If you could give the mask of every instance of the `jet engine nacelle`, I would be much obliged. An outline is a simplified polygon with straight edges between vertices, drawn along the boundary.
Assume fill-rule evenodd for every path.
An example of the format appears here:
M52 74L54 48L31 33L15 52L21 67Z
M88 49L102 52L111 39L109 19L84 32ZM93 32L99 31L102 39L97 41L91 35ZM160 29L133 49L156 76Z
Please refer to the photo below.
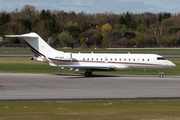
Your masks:
M65 60L72 60L72 53L65 53L61 54L58 54L60 55L55 57L56 59Z
M64 53L65 60L72 60L72 53Z

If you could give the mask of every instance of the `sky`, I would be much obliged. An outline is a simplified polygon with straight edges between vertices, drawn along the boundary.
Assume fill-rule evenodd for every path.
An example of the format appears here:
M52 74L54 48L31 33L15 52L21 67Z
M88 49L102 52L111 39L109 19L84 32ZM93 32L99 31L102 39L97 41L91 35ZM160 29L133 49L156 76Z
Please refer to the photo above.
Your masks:
M0 0L0 12L4 11L9 12L13 12L17 7L19 11L23 8L24 5L31 5L35 6L36 9L41 10L45 9L45 10L49 9L50 10L62 10L66 12L74 11L75 13L79 13L82 11L88 14L91 13L91 14L96 13L112 12L116 14L121 14L128 11L130 12L137 13L151 12L152 13L169 12L173 14L178 13L180 12L180 6L179 8L180 2L180 0Z

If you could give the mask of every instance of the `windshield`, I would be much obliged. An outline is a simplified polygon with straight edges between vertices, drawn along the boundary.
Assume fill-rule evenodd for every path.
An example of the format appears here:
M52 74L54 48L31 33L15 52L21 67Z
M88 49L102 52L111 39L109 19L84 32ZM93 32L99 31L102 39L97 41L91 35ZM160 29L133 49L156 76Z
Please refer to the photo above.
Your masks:
M163 57L157 57L157 60L167 60Z

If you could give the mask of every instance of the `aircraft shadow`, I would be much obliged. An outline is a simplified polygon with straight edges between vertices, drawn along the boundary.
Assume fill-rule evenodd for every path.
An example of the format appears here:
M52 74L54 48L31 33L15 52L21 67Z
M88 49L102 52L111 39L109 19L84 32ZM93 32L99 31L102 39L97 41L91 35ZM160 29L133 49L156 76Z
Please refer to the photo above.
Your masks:
M119 75L101 75L93 74L89 77L85 77L84 74L55 74L53 75L62 76L67 76L79 78L87 78L100 77L122 77Z
M120 78L127 77L131 77L129 78L137 77L141 78L145 77L150 78L159 78L159 76L157 75L106 75L102 74L104 75L100 74L93 74L89 77L85 77L83 73L81 74L54 74L52 75L63 76L69 76L69 78L91 78L106 77L122 77ZM164 78L180 78L180 76L167 76L169 75L162 77Z
M93 74L89 77L85 77L84 74L54 74L52 75L62 76L66 76L78 78L89 78L102 77L152 77L150 78L155 77L159 78L158 75L111 75L97 74ZM166 77L172 77L172 76L163 76ZM174 77L176 76L173 76L173 78Z

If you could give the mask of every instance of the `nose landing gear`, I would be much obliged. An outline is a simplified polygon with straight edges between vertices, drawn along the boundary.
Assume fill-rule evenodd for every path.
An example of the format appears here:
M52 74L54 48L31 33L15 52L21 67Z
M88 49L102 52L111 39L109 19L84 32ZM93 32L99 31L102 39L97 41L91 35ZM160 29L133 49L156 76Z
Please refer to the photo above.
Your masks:
M163 74L164 74L163 70L161 68L161 71L159 75L159 77L163 78Z

